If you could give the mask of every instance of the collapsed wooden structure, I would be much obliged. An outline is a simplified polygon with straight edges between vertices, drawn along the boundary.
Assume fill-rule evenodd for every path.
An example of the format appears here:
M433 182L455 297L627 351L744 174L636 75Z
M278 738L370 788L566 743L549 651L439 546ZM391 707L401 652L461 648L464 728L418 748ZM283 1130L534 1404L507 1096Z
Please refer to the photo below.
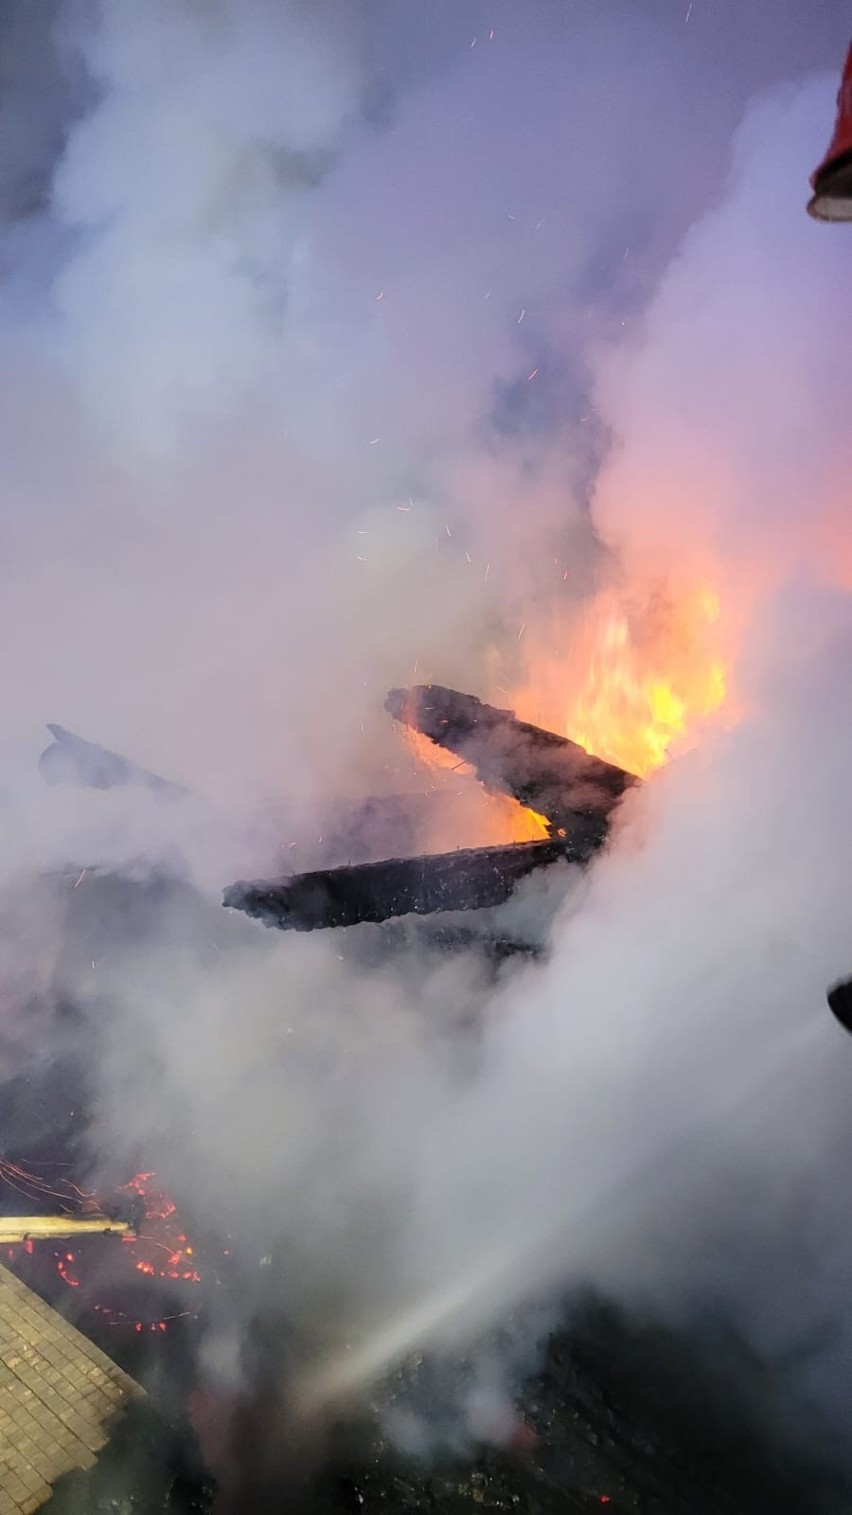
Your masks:
M447 1403L436 1432L468 1422L472 1376L469 1363L415 1358L378 1388L374 1409L361 1427L334 1434L327 1458L295 1467L258 1454L282 1442L279 1406L262 1404L257 1426L240 1410L234 1434L243 1457L234 1508L281 1507L282 1487L295 1511L347 1515L363 1506L454 1515L463 1506L591 1515L605 1507L615 1515L685 1511L693 1515L813 1515L849 1509L848 1483L804 1443L779 1446L775 1414L790 1392L727 1332L698 1347L656 1323L633 1324L591 1299L581 1310L571 1302L570 1325L558 1325L534 1374L518 1391L516 1431L507 1450L465 1447L457 1461L433 1462L399 1453L386 1433L390 1415L428 1417L437 1402ZM39 1510L57 1478L70 1473L65 1502L55 1493L56 1513L111 1508L145 1515L154 1508L205 1510L221 1507L183 1422L156 1410L134 1383L0 1267L0 1515ZM273 896L262 904L273 924L339 925L422 909L472 908L508 896L518 879L561 858L582 863L600 848L617 802L633 780L571 744L462 695L432 688L390 695L391 709L468 762L489 787L514 794L547 819L550 833L542 842L326 870L317 886L309 873L250 887ZM151 775L66 733L65 781L150 784ZM135 895L143 896L142 922L148 922L148 885L104 876L68 897L107 933L116 928L103 904L116 892L122 919ZM259 1399L267 1393L266 1361L280 1362L283 1334L274 1324L263 1332ZM469 924L444 920L437 931L462 936ZM171 909L170 880L155 925ZM114 1427L113 1456L97 1454ZM241 939L239 918L224 924ZM404 925L379 934L398 940ZM32 1235L31 1217L16 1228ZM284 904L291 919L273 919ZM335 841L335 855L352 855ZM340 951L356 949L356 935Z
M434 684L390 691L385 705L391 715L470 765L487 791L509 795L544 820L548 834L544 840L318 870L277 880L236 883L224 891L223 903L278 928L303 931L381 922L394 917L489 908L505 902L521 879L560 860L583 864L604 844L613 810L629 787L637 782L635 776L600 759L567 738L518 720L512 711L495 708L470 695Z
M572 740L519 720L511 710L495 708L470 695L434 684L390 691L385 707L395 720L402 722L470 765L487 791L507 794L545 819L553 832L596 837L605 832L609 814L626 789L637 782L633 775L591 754Z
M518 719L512 711L491 706L472 695L437 685L422 685L390 691L385 706L391 716L454 755L473 772L488 792L509 796L537 815L543 823L544 837L536 841L355 863L293 874L277 879L236 882L224 890L223 904L280 929L306 931L382 922L398 917L485 909L504 904L522 879L559 861L584 865L605 842L613 810L629 788L638 782L634 775L587 752L572 740ZM48 782L106 789L118 786L140 786L166 798L179 798L186 789L56 725L49 726L53 741L40 758L40 771ZM374 801L364 811L364 822L380 803Z

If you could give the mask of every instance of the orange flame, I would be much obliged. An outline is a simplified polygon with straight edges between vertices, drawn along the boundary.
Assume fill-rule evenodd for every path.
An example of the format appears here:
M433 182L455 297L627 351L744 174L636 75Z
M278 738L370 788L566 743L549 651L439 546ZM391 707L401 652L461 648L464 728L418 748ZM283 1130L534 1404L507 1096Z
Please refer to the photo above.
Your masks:
M486 794L480 790L478 795L482 808L476 842L481 845L542 840L549 836L549 827L545 818L506 795ZM464 780L475 778L475 770L470 765L413 728L402 726L402 733L406 746L416 762L435 774L454 775Z
M645 778L689 743L699 726L720 710L727 696L718 597L709 586L701 586L694 592L646 606L638 616L609 592L598 595L571 636L572 655L566 660L534 656L525 686L514 694L513 703L520 716L564 733L591 752Z
M429 769L448 771L470 775L474 771L470 765L461 760L455 755L412 727L404 724L401 729L405 744L414 759Z
M701 584L676 596L646 595L640 611L610 591L601 592L585 610L578 625L552 627L549 646L534 628L525 637L527 668L524 684L513 689L494 682L492 691L498 704L511 706L518 717L569 737L590 752L645 778L694 741L700 728L727 703L725 637L718 595L708 584ZM470 787L471 809L477 788L484 807L476 817L481 834L464 845L537 840L549 835L547 820L508 797L483 794L469 765L412 728L403 727L403 736L410 754L434 776L432 788L457 778ZM553 645L571 648L567 656L554 655Z
M672 752L682 746L694 725L716 712L725 701L726 685L723 665L707 646L707 633L719 616L719 602L712 590L704 589L689 603L681 605L674 627L670 623L662 637L651 636L647 641L633 634L628 616L611 603L599 603L593 634L597 641L591 652L587 682L578 694L569 718L570 734L585 748L643 777L658 769Z

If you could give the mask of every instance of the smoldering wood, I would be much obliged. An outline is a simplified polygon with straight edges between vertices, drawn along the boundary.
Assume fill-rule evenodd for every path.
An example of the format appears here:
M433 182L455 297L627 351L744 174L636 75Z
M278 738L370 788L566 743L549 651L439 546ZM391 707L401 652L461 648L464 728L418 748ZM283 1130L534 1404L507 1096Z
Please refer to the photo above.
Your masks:
M486 790L507 794L544 817L556 831L591 833L605 830L606 820L627 789L638 782L636 776L589 753L569 739L517 719L511 710L495 708L468 694L437 685L421 685L390 691L385 706L394 719L412 728L472 766Z
M459 851L309 872L277 881L238 882L224 891L223 904L280 929L303 931L379 922L409 914L419 915L490 908L504 903L522 878L561 859L584 863L593 849L587 844L578 845L564 838Z

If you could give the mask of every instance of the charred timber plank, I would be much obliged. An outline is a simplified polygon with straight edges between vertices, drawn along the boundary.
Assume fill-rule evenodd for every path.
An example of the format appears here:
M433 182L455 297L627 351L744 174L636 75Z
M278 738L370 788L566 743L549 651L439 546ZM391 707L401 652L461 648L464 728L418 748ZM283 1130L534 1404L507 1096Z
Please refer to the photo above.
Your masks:
M397 916L489 908L506 902L518 882L536 869L554 864L560 858L576 862L586 861L593 848L549 840L379 862L305 873L279 881L237 882L225 891L222 903L280 929L304 931L382 922Z
M488 705L473 696L436 685L422 685L390 691L385 704L389 713L471 765L486 789L508 794L546 818L556 830L573 830L579 817L604 821L627 788L639 781L634 775L591 754L570 740L517 719L513 712Z

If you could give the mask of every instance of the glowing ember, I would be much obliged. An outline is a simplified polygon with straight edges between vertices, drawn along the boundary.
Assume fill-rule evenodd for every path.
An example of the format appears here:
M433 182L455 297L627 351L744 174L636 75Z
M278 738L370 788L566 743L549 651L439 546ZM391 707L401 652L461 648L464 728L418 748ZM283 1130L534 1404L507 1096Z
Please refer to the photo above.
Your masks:
M137 1195L144 1203L145 1223L136 1237L131 1236L123 1239L123 1244L132 1249L137 1271L151 1277L197 1283L202 1280L194 1264L194 1248L188 1244L186 1233L177 1230L179 1223L175 1205L157 1184L156 1175L150 1172L135 1175L119 1192Z
M119 1192L137 1196L144 1206L144 1220L137 1235L121 1239L133 1260L133 1269L144 1277L188 1283L201 1283L201 1277L194 1264L194 1250L180 1226L176 1206L160 1186L154 1173L144 1171L134 1176ZM138 1333L144 1331L165 1332L172 1321L193 1316L193 1312L186 1310L161 1318L145 1320L130 1316L120 1309L97 1303L94 1307L110 1326L130 1328ZM66 1282L76 1287L75 1281L63 1270L61 1260L56 1267Z
M63 1255L57 1253L57 1261L56 1265L58 1274L65 1284L72 1288L79 1288L80 1280L72 1270L72 1266L75 1260L73 1253L67 1253Z
M121 1236L121 1250L129 1259L134 1275L181 1284L200 1284L194 1249L182 1229L175 1205L151 1172L138 1173L117 1192L135 1199L139 1212L138 1233ZM0 1159L0 1181L29 1200L76 1218L103 1211L96 1195L63 1178L52 1182L5 1159ZM98 1268L91 1263L106 1254L89 1250L90 1237L75 1250L53 1250L56 1273L67 1287L90 1293L98 1277ZM160 1318L144 1319L96 1301L91 1306L111 1326L121 1326L138 1331L166 1332L170 1322L195 1315L187 1309ZM30 1239L7 1248L8 1259L13 1262L23 1253L30 1256L41 1249L38 1242Z

